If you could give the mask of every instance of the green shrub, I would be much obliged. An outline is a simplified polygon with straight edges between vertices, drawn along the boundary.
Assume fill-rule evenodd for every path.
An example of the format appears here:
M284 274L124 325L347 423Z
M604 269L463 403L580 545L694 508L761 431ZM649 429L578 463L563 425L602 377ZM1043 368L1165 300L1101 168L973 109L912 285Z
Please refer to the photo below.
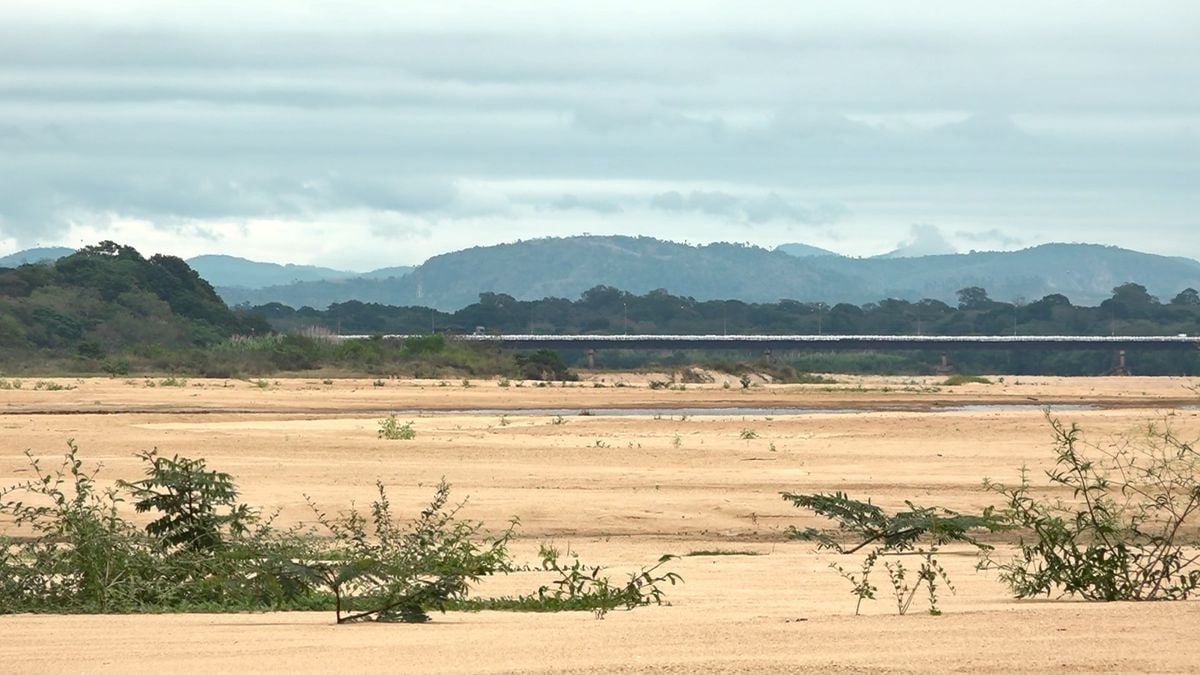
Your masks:
M111 377L123 376L131 373L131 366L128 359L110 357L103 360L100 365L101 371L107 374Z
M160 596L168 590L159 585L153 542L118 514L119 494L115 487L100 490L95 479L96 471L87 472L78 458L78 447L69 440L67 454L57 470L45 470L28 450L26 454L35 478L0 490L0 513L18 528L31 530L31 535L19 540L0 539L0 612L59 611L95 612L128 610L138 605L142 598Z
M147 466L145 479L133 482L118 481L119 486L127 489L135 500L134 505L137 513L156 512L161 515L146 526L146 532L168 546L196 550L209 550L223 547L228 540L245 534L259 516L245 504L237 504L237 492L232 477L226 473L208 470L205 460L184 458L177 455L170 458L160 456L156 449L138 454Z
M578 375L569 370L557 351L550 349L540 349L530 353L519 352L512 356L521 378L527 380L560 381L578 381Z
M371 505L369 517L356 510L330 517L309 500L317 520L333 537L316 559L296 563L310 579L325 586L334 594L337 624L360 621L407 622L428 622L430 608L445 611L448 602L466 598L471 584L486 576L511 570L507 546L516 522L498 538L478 538L481 524L459 520L456 513L462 506L449 504L449 486L443 481L438 486L431 502L409 527L395 523L383 483L377 483L378 495Z
M27 451L33 479L0 490L0 515L28 534L19 539L0 539L0 612L133 612L202 609L210 611L317 607L323 602L321 594L298 577L288 574L285 562L305 548L296 531L275 531L268 522L256 522L253 530L232 527L229 522L210 518L214 509L196 503L217 498L203 487L202 472L148 468L149 479L141 483L142 506L161 515L144 531L124 519L120 513L122 484L100 490L96 477L99 469L85 470L74 443L69 441L67 454L57 470L47 470ZM176 467L198 467L189 459L171 460ZM213 534L222 533L219 547L213 538L196 537L197 533ZM187 480L200 480L201 485L189 485ZM145 461L154 454L142 453ZM182 483L173 480L186 475Z
M678 575L658 571L670 556L632 575L625 585L613 583L594 566L559 564L557 550L543 549L543 569L560 574L556 581L518 599L468 600L469 585L485 576L513 570L506 548L517 521L497 537L481 537L481 524L458 519L461 504L451 505L446 482L440 483L431 502L410 525L396 523L382 483L367 515L356 510L330 517L307 499L327 537L314 530L278 529L252 509L237 502L237 491L230 475L207 469L203 460L160 456L154 451L142 453L147 479L99 489L96 469L86 470L72 441L59 468L48 471L27 451L33 478L0 490L0 517L23 533L20 539L0 537L0 613L77 612L238 611L274 609L334 610L338 623L366 620L424 622L433 609L507 608L534 611L592 610L599 616L613 608L662 604L662 582L677 583ZM157 515L143 531L121 516L122 490L128 491L138 511Z
M416 434L412 421L401 424L395 414L391 414L379 422L378 438L389 440L411 440L415 438Z
M983 566L998 569L1001 578L1018 598L1059 593L1089 600L1177 600L1192 597L1200 586L1197 551L1196 511L1200 508L1200 459L1193 443L1179 438L1167 423L1148 425L1136 435L1117 438L1100 445L1086 444L1077 425L1067 425L1046 413L1054 434L1056 465L1045 473L1050 487L1070 491L1072 502L1035 494L1026 469L1021 470L1019 482L1014 487L986 480L988 490L1004 497L1008 504L998 513L1004 524L1019 531L1018 555L1010 560L985 559Z

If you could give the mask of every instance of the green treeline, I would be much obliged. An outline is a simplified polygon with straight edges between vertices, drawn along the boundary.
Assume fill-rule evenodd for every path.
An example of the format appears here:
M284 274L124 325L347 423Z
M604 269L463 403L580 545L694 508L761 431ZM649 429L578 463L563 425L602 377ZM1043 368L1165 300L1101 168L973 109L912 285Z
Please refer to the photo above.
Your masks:
M605 334L698 334L1151 335L1200 334L1200 293L1188 287L1166 302L1151 296L1141 284L1124 283L1096 307L1075 306L1063 295L1053 294L1031 302L998 302L977 286L959 290L957 306L929 299L916 302L888 299L866 305L781 302L701 301L658 290L640 296L602 285L589 290L576 300L557 298L522 301L501 293L480 293L479 301L452 313L421 307L398 307L350 301L320 311L274 304L229 309L206 281L179 258L159 255L145 258L132 248L104 241L55 262L0 270L0 374L168 372L227 377L322 369L331 374L403 375L432 377L487 376L564 379L568 366L582 366L582 352L517 354L445 340L440 335L472 332L481 327L489 333ZM1100 374L1113 367L1109 352L956 352L951 359L960 372ZM811 353L776 354L776 363L796 372L927 373L935 369L941 354L918 352L854 353ZM602 353L599 366L617 368L704 363L738 373L757 366L758 354L611 352ZM1146 353L1132 355L1134 372L1146 374L1200 374L1200 354ZM404 341L369 340L340 343L319 339L323 334L402 334L431 336Z
M1164 304L1136 283L1126 283L1114 289L1113 296L1096 307L1075 306L1064 295L1054 294L1030 303L1009 303L990 300L985 289L975 287L960 289L958 306L928 299L917 302L889 299L863 305L811 303L782 300L776 303L747 303L735 300L698 301L659 290L640 296L602 285L585 292L579 300L552 298L522 302L504 294L482 293L478 302L450 314L422 307L397 307L353 301L335 304L322 311L306 307L298 310L276 303L243 309L280 330L297 330L318 327L342 334L420 334L434 332L468 333L480 326L492 333L601 334L761 334L1060 335L1167 335L1200 332L1200 296L1195 289L1186 289Z
M575 301L559 298L523 301L504 294L482 293L478 302L450 314L423 307L399 307L351 301L332 305L326 310L295 309L276 303L241 309L268 322L277 330L293 331L317 327L341 334L423 334L431 332L465 333L480 327L491 333L588 334L736 334L1027 335L1166 335L1200 333L1200 294L1189 287L1164 304L1136 283L1127 283L1115 288L1112 296L1096 307L1074 306L1068 298L1057 293L1026 304L990 300L985 289L974 287L960 289L958 306L931 299L914 302L890 298L864 305L811 303L784 300L774 303L747 303L736 300L698 301L659 290L640 296L605 286L594 287Z

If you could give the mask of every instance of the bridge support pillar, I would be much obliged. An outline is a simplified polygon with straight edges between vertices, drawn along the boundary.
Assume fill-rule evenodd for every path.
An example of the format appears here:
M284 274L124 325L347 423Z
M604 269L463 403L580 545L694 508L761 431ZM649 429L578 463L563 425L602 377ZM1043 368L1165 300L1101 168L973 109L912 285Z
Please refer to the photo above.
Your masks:
M1118 350L1114 357L1114 367L1110 370L1109 375L1124 376L1132 375L1127 365L1125 350Z
M945 374L949 373L953 370L948 361L948 356L946 352L942 352L940 356L940 363L935 368L935 373L940 374Z
M764 349L764 356L766 364L769 365L772 363L772 349Z
M587 351L587 368L594 370L595 368L595 349L590 347Z

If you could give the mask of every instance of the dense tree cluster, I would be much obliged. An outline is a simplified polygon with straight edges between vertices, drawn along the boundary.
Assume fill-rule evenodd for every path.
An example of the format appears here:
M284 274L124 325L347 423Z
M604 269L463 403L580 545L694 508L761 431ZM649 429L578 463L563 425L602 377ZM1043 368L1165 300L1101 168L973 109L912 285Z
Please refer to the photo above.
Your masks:
M420 307L397 307L353 301L335 304L322 311L306 307L297 310L276 303L246 309L282 331L318 326L340 334L471 332L480 327L495 333L601 334L644 333L671 334L795 334L1030 335L1166 335L1200 333L1200 297L1194 288L1185 289L1167 303L1160 302L1137 283L1126 283L1114 288L1112 297L1094 307L1076 306L1063 294L1051 294L1033 302L992 300L984 288L970 287L959 290L957 307L931 298L915 302L890 298L863 305L811 303L784 300L774 303L747 303L736 300L699 301L658 290L639 296L607 286L591 288L575 301L559 298L523 301L505 294L482 293L477 302L451 313Z
M156 255L146 259L133 248L107 241L84 248L51 264L24 265L14 269L0 269L0 349L7 353L70 352L86 358L100 359L111 352L125 352L132 347L143 349L169 349L213 345L233 335L269 332L270 328L263 320L232 312L206 282L182 260L172 256Z

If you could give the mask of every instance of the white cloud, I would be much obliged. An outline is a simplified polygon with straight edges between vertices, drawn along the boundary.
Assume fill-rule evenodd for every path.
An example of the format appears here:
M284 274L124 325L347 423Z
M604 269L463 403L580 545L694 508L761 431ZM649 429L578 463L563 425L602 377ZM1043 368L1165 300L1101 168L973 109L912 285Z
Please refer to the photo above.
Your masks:
M991 245L1085 239L1200 257L1200 241L1188 237L1199 211L1200 89L1194 86L1194 64L1200 61L1200 4L1183 0L1133 4L1023 1L992 5L943 1L910 5L882 0L847 1L819 7L786 1L594 3L512 2L388 3L222 3L52 0L0 5L0 247L70 242L115 222L143 224L116 230L156 246L296 253L295 262L407 260L478 243L582 232L623 232L679 239L746 239L768 246L794 239L869 256L895 244L897 223L945 223L950 243L968 248L992 231ZM236 233L248 226L286 231L304 246ZM327 245L340 239L348 227L362 250Z

